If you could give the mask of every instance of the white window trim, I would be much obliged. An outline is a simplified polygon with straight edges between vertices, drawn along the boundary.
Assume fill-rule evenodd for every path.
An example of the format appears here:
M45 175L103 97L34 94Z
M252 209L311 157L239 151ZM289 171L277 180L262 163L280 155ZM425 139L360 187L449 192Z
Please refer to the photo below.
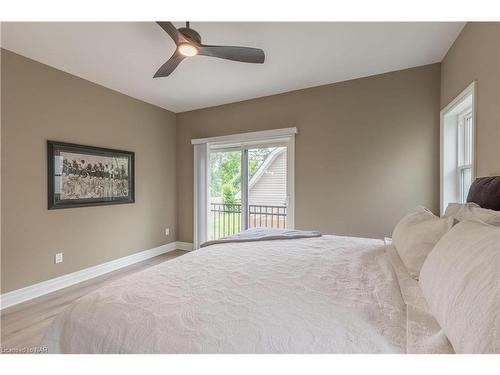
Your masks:
M246 150L248 146L255 147L264 147L272 145L287 146L287 228L295 228L295 136L298 132L296 127L285 128L245 133L206 138L192 139L191 142L195 147L194 162L194 198L193 211L194 248L197 249L201 243L207 240L209 230L209 223L207 219L207 213L209 209L208 188L210 183L208 169L209 152L215 150L239 149ZM247 157L243 151L242 153L243 158Z
M477 81L475 80L466 88L446 106L440 111L440 210L442 215L446 208L444 187L445 181L445 159L444 155L445 143L445 126L446 124L445 117L455 109L468 96L472 96L472 108L471 110L473 123L472 130L472 161L471 168L472 180L474 180L476 176L476 131L478 125L477 120ZM459 182L459 178L457 178L457 192L460 192ZM457 167L458 169L459 162L457 153ZM458 144L457 146L457 152L458 150ZM461 166L464 168L467 166Z
M270 138L288 137L294 135L298 133L297 127L288 127L290 128L285 128L268 130L243 133L220 136L205 138L192 139L191 142L193 144L211 143L209 144L225 143L227 144L233 141L237 143L252 141L264 141Z

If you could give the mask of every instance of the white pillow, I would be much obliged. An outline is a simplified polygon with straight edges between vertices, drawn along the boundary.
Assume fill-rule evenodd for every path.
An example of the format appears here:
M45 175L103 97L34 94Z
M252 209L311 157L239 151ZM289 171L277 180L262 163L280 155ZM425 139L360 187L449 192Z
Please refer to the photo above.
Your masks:
M443 217L452 217L456 218L464 207L480 207L477 204L470 202L467 203L449 203L444 213Z
M496 226L500 226L500 211L497 211L489 209L485 209L474 203L469 202L464 204L456 203L450 203L447 207L443 216L444 217L453 217L457 222L469 220L470 221L480 221L492 225Z
M393 232L393 244L396 248L401 259L412 277L418 279L421 268L427 256L438 241L452 226L454 221L453 217L446 217L440 218L436 216L431 212L423 207L419 207L413 212L406 216L398 222Z
M425 298L434 316L447 336L454 349L458 353L500 353L500 228L475 221L463 221L450 230L437 244L427 258L421 270L419 283Z
M496 226L500 226L500 211L496 211L489 209L485 209L478 206L465 206L457 213L456 218L459 221L481 221L481 222Z

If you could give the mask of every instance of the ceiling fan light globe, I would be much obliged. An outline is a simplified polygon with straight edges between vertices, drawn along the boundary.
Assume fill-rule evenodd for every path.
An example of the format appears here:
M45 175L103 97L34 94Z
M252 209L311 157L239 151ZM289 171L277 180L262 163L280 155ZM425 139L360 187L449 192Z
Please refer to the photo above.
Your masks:
M178 45L178 52L182 55L187 57L191 57L197 55L198 53L198 51L196 47L190 44L185 43Z

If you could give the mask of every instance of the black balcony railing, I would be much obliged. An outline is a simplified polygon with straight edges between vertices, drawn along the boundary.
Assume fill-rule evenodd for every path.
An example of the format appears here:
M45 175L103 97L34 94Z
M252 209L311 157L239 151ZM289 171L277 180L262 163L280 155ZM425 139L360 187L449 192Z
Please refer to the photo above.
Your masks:
M241 204L225 204L211 203L211 223L210 221L211 229L211 240L222 238L237 233L241 231Z
M217 239L235 234L242 230L242 208L241 204L211 203L210 213L211 215L211 239ZM259 227L265 227L281 229L286 228L286 224L287 210L286 206L258 205L248 205L248 228Z
M286 228L287 207L285 206L252 205L249 205L249 217L248 224L250 228L255 227L268 227L273 228L282 229Z

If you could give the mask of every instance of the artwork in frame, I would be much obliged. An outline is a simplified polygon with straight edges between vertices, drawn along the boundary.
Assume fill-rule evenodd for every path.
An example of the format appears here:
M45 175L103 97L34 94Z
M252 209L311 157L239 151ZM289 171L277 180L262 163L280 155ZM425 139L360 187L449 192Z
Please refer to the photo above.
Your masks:
M134 203L134 152L51 141L47 141L48 157L48 209L54 209L103 205Z

